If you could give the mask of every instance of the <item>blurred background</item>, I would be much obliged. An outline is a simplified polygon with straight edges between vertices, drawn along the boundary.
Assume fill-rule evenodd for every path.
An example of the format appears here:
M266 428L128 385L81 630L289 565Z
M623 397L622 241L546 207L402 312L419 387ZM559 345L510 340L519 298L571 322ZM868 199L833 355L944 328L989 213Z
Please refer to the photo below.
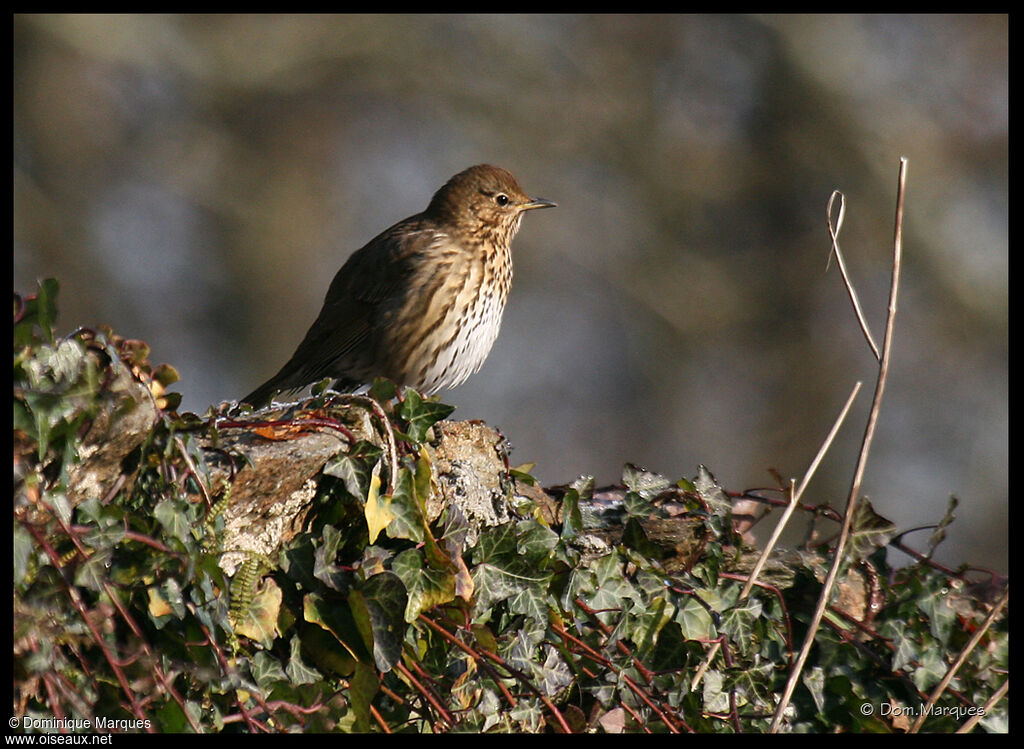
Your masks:
M592 473L600 484L617 481L626 460L677 479L705 464L730 491L774 485L771 470L800 479L856 381L866 383L852 414L804 498L809 502L845 503L877 370L857 325L834 263L827 272L826 202L835 188L848 198L841 246L875 337L881 344L889 284L898 158L909 158L902 287L890 379L863 488L877 509L904 529L939 521L953 494L961 503L938 560L1008 570L1008 19L1004 16L191 16L19 16L13 17L14 171L14 288L28 294L42 276L59 278L62 331L103 323L152 345L151 360L176 366L187 411L239 397L278 370L314 320L332 276L349 254L392 223L421 210L449 175L483 161L512 169L528 193L558 201L558 209L529 214L514 245L516 276L500 336L482 372L442 398L457 407L455 418L481 419L501 429L513 447L512 464L535 462L534 474L547 486ZM907 538L923 549L928 531Z

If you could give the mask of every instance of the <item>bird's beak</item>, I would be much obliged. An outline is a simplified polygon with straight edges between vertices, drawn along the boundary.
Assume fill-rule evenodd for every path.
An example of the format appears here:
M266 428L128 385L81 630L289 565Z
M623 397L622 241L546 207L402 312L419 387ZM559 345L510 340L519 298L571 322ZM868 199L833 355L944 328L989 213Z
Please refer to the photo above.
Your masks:
M520 210L527 210L541 208L556 207L557 205L555 202L541 198L532 198L527 202L520 205Z

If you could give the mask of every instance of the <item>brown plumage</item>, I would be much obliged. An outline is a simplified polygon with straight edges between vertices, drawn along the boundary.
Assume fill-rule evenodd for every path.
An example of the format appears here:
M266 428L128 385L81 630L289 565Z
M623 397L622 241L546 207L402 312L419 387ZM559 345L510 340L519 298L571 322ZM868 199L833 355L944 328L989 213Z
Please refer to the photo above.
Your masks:
M480 369L496 339L512 278L511 242L526 210L555 206L551 201L528 197L508 170L480 164L457 174L436 192L426 210L392 226L353 254L337 273L328 290L322 310L292 357L276 375L241 401L257 406L265 405L277 392L298 390L328 377L335 379L335 389L349 390L383 376L428 395L455 386Z

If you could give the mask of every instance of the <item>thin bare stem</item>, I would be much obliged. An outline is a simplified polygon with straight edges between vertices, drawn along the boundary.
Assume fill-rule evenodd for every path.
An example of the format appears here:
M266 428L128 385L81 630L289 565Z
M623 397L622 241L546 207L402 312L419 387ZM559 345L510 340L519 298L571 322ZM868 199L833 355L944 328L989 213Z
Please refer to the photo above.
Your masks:
M798 658L791 671L782 696L777 706L769 730L772 734L777 732L812 646L841 567L847 542L851 533L852 522L879 414L888 375L897 302L902 255L902 229L907 162L905 157L900 160L898 183L891 283L885 333L874 395L848 497L842 525L829 572L827 576Z
M845 197L840 191L834 191L829 200L827 208L827 217L828 229L832 242L832 248L829 255L829 261L834 254L842 278L862 331L877 360L880 358L879 350L872 336L860 305L859 300L848 274L838 241L838 236L841 230L845 214ZM839 211L834 227L832 221L833 204L838 196L839 202Z
M741 593L741 600L747 596L754 585L760 572L767 560L799 502L806 488L832 443L847 415L863 384L858 380L831 429L796 490L790 489L790 500L781 518L754 568L746 585Z
M799 505L799 501L810 480L824 456L827 452L847 415L862 385L861 381L857 382L831 429L804 475L799 488L795 489L791 481L789 502L746 582L738 600L743 601L757 583L757 578L763 568L795 510ZM691 690L695 690L720 648L721 643L715 643L706 655L691 682Z
M194 462L186 449L184 442L180 436L175 436L174 441L189 471L195 479L205 502L207 507L212 507L214 503L198 471Z
M969 733L981 719L990 713L992 709L1007 693L1009 680L1007 679L985 703L979 711L973 715L961 726L957 729L956 733Z
M942 680L936 685L923 709L910 729L909 733L917 733L934 705L969 655L978 644L1007 603L1009 594L1009 586L1007 586L998 602L988 614L983 622L960 652L955 660L949 667Z

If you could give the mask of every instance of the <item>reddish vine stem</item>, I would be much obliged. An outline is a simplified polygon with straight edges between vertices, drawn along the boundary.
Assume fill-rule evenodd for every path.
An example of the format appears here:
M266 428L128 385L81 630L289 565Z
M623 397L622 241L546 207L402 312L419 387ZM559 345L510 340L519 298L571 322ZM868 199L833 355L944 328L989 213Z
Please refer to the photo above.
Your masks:
M151 658L151 667L155 676L165 690L178 704L193 730L197 733L203 733L202 728L189 713L186 709L184 700L168 679L153 656L152 652L141 631L134 619L124 606L117 592L109 583L104 583L104 589L108 597L114 604L123 619L138 639L145 654Z
M497 655L482 648L478 651L466 645L438 624L421 613L418 617L436 630L444 637L475 659L486 658L491 660L505 669L521 683L526 689L537 697L546 707L560 728L566 733L572 733L571 727L556 706L532 684L531 680L524 674L510 665Z
M441 703L439 699L433 691L422 684L410 670L400 661L394 665L396 670L405 677L433 708L444 722L449 726L454 726L455 722L451 715Z
M43 549L60 575L73 605L87 627L97 645L110 665L121 688L128 699L131 712L140 720L148 722L128 681L115 656L96 627L76 587L67 579L66 572L60 567L58 554L35 527L28 524L23 524L39 546ZM151 724L147 731L156 732Z
M383 731L388 734L392 734L392 731L375 706L369 704L369 710L374 719Z
M188 607L193 616L196 618L196 622L206 638L207 642L213 650L224 675L230 675L232 670L226 659L222 650L216 642L208 628L205 626L198 616L194 606L191 602ZM255 732L257 727L255 721L247 710L236 692L235 697L235 702L239 709L241 716L251 732Z
M624 655L631 657L634 665L644 678L649 685L653 682L653 675L651 671L646 668L621 640L616 641L617 650ZM596 625L607 638L611 633L611 629L597 618L597 612L589 607L583 600L577 597L574 602L578 606L587 614L592 618Z
M433 628L444 638L470 655L491 678L497 686L508 703L513 707L517 707L518 701L503 682L500 676L490 666L481 655L438 624L421 613L418 617Z

